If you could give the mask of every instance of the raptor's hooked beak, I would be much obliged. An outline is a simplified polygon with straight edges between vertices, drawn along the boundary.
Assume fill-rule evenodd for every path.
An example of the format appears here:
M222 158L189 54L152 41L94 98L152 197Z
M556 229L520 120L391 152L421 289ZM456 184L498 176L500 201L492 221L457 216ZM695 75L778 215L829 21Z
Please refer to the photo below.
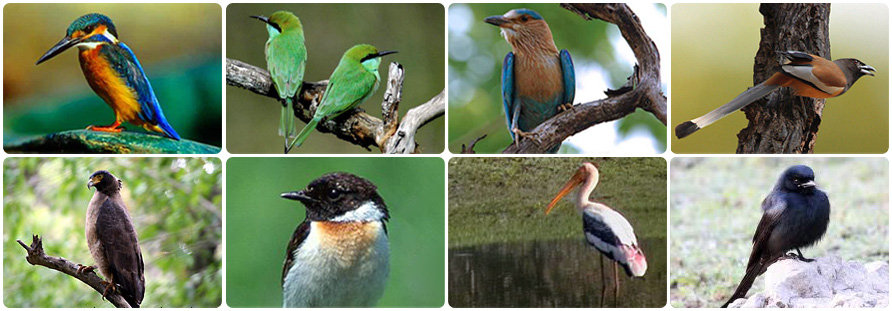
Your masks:
M545 214L549 214L558 201L559 201L576 187L582 183L585 179L585 172L582 170L578 170L563 187L557 195L553 199L549 204L546 209Z
M43 62L55 56L76 45L81 42L81 38L72 39L66 36L51 48L37 61L35 65L38 65Z
M91 177L87 184L87 188L89 189L92 188L101 181L101 177L99 177L98 175L96 176Z
M280 196L283 198L291 200L295 200L299 201L303 203L308 203L316 200L308 196L301 190L302 191L297 191L282 193Z
M502 25L508 24L510 22L502 16L491 16L484 19L484 22L497 26L502 27Z

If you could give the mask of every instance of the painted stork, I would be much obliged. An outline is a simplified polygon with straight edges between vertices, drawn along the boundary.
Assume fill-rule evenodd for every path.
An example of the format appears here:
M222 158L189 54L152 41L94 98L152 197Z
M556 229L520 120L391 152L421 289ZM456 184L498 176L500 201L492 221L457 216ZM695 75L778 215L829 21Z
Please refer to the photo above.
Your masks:
M599 172L596 165L586 162L581 166L549 204L545 212L546 216L550 212L557 202L582 183L577 200L577 208L582 213L583 229L587 242L601 253L602 292L601 301L603 306L603 300L606 293L606 285L603 266L603 255L614 261L614 304L616 304L618 293L618 279L617 264L621 265L629 277L641 277L645 274L647 267L645 255L639 246L631 224L618 212L603 204L591 201L589 197L599 182Z

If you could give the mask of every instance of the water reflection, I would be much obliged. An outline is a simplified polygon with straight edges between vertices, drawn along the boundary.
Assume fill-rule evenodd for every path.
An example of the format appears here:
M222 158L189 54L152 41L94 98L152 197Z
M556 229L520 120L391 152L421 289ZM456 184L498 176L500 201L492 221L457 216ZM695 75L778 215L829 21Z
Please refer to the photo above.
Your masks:
M453 307L598 307L601 301L601 271L599 267L599 253L581 239L485 245L449 250L449 304ZM619 268L620 281L618 307L663 307L666 303L666 239L644 239L640 241L648 260L648 271L643 279L631 279ZM604 307L613 307L612 261L605 259L604 264L608 289Z

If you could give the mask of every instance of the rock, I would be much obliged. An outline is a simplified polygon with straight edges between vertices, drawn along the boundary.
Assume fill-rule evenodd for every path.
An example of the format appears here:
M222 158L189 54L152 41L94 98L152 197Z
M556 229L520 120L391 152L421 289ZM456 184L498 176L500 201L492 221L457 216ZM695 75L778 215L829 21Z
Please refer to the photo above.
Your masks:
M888 262L874 262L864 265L854 261L845 261L837 256L821 258L809 263L793 259L780 260L770 266L764 275L765 291L761 293L754 293L747 299L738 299L728 307L760 308L764 307L805 308L832 307L847 308L884 307L888 305L888 287L889 283Z
M220 152L221 148L183 139L179 141L157 135L134 132L127 132L113 133L83 130L74 130L27 138L9 142L4 142L4 150L9 153L115 153L119 154L132 153L192 154L216 154Z

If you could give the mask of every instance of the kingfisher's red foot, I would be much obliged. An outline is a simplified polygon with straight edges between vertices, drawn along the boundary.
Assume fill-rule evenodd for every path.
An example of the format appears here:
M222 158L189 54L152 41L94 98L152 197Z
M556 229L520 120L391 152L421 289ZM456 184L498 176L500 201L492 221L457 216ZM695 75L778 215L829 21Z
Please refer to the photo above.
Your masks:
M91 125L86 128L88 130L104 132L112 132L117 133L122 132L123 128L118 126L119 125L101 126L95 126Z
M78 266L77 273L80 274L86 273L93 272L96 267L94 266L85 266L81 264L78 264Z

